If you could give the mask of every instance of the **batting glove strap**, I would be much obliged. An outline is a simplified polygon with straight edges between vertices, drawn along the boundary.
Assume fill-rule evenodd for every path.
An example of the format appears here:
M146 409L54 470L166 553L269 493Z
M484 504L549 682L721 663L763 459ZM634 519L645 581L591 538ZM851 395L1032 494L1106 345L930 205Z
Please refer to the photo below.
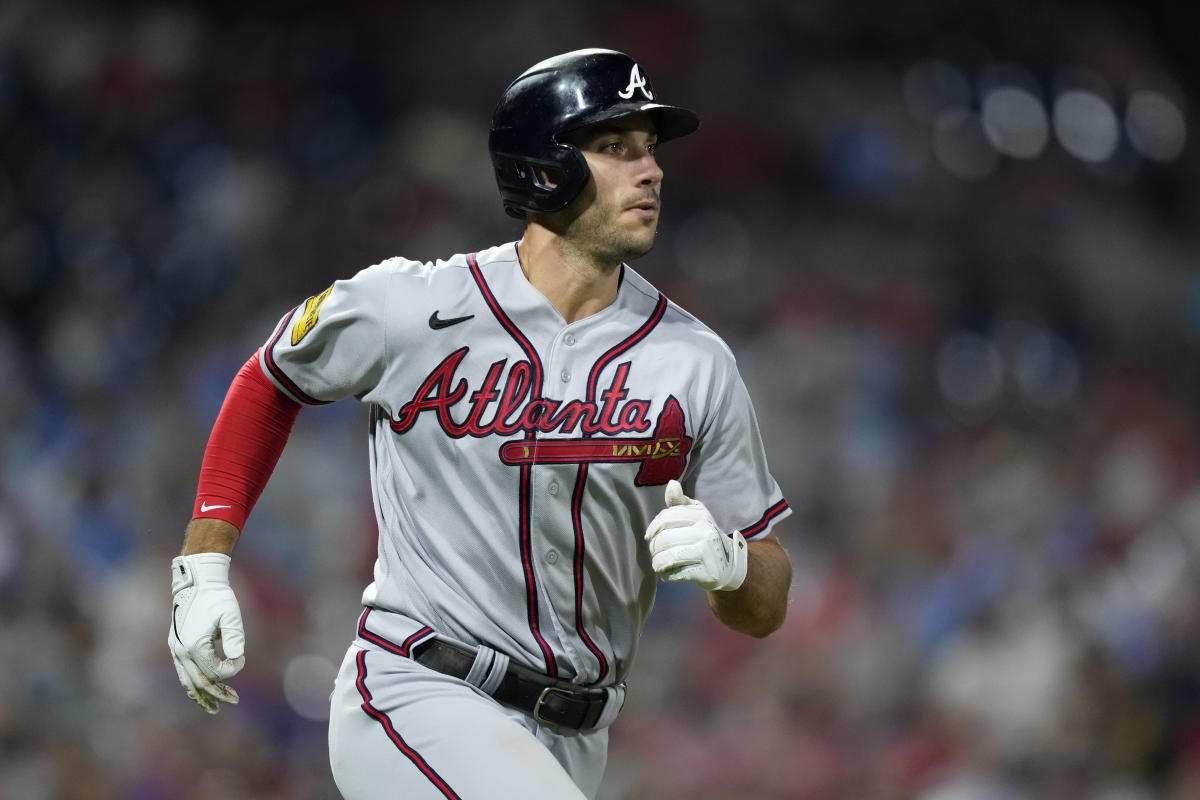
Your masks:
M244 631L238 602L228 582L230 557L217 553L201 553L176 557L172 562L172 617L168 641L179 680L190 697L210 713L216 713L220 702L238 703L237 693L222 682L240 671L244 663ZM218 642L224 651L223 659L217 652Z
M645 538L648 543L654 571L667 581L691 581L710 591L725 591L739 588L745 580L748 564L747 540L738 532L728 533L721 530L704 504L685 495L678 481L670 481L665 492L667 507L657 515L648 527Z

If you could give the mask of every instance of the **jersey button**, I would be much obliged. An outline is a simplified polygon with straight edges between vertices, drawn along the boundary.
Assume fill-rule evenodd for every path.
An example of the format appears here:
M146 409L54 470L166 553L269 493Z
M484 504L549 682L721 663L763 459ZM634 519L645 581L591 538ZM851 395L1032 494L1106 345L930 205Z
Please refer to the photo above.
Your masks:
M547 490L550 495L554 496L558 495L559 491L559 484L556 482L552 482L547 485Z
M549 564L553 565L557 562L559 558L559 553L555 550L551 549L545 553L545 561Z
M563 340L567 346L573 346L576 342L575 336L571 333L566 333Z
M562 383L569 383L571 379L571 374L568 370L563 370L560 376Z

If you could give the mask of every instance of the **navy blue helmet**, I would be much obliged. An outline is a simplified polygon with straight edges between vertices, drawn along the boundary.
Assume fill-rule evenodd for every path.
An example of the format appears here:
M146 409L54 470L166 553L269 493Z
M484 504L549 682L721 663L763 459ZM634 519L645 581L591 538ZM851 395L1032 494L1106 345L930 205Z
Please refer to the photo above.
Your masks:
M560 135L595 123L644 111L651 115L661 142L687 135L699 127L699 117L691 111L657 102L657 95L647 75L633 59L624 53L603 49L583 49L552 57L529 68L509 85L494 111L489 138L489 148L505 210L512 216L524 219L527 211L546 212L561 210L576 197L591 176L584 157L576 148L559 140Z

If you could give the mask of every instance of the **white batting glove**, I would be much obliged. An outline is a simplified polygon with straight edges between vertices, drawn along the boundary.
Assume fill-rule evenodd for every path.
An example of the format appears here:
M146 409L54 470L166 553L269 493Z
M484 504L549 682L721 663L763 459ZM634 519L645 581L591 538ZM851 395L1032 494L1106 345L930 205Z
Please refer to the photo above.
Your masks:
M231 557L218 553L200 553L175 557L171 563L173 604L171 628L167 637L178 676L189 697L211 715L219 711L219 701L235 704L239 701L237 693L223 682L239 672L244 664L244 630L239 606L228 580ZM215 647L220 642L226 658L219 658Z
M710 591L738 589L746 577L748 559L746 541L740 532L727 533L721 530L704 504L685 495L678 480L670 480L665 491L666 508L653 519L646 532L645 539L649 544L653 568L666 582L691 581Z

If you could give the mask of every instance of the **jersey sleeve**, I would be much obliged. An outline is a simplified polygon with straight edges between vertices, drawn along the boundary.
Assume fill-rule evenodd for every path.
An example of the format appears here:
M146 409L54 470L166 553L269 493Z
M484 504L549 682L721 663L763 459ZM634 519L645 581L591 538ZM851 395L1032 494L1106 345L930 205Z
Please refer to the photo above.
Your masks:
M792 513L769 469L754 409L745 385L736 369L732 369L724 380L716 385L711 418L707 421L685 477L685 487L691 490L688 494L703 502L723 529L740 531L748 540L765 537L775 524Z
M264 372L278 387L299 402L310 405L321 405L352 396L360 399L379 383L386 365L389 286L393 271L388 261L362 270L350 279L337 281L323 292L307 299L284 316L261 351L260 362Z

